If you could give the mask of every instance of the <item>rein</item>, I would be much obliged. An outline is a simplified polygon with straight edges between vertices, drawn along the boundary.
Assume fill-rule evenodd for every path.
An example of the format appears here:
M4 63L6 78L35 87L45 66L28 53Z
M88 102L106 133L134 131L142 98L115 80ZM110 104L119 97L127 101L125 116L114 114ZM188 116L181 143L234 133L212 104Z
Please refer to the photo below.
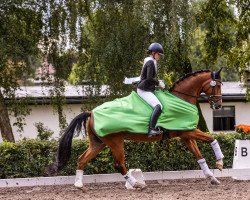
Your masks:
M177 93L185 95L190 97L197 98L199 97L194 95L184 93L176 90L172 90L172 92L177 92Z
M173 90L173 92L177 92L177 93L185 95L190 97L197 98L199 97L203 99L206 99L206 97L201 96L197 96L188 94L175 90ZM213 98L214 97L222 97L222 95L210 95L208 98L209 100ZM216 101L214 102L217 102L221 100L221 98L217 98L219 99Z

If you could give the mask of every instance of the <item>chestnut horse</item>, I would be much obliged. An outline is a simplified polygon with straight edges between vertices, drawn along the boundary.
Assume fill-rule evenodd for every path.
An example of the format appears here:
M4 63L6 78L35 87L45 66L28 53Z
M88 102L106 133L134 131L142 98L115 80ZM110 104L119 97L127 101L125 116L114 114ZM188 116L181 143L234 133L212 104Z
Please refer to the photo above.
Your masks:
M89 139L89 144L88 148L78 159L75 182L75 186L79 188L83 188L83 171L89 161L97 156L100 151L107 145L111 150L113 155L115 168L122 174L127 182L134 188L140 188L145 187L134 178L131 173L128 173L124 162L125 158L124 151L124 140L141 141L148 142L159 141L165 138L166 134L164 133L158 136L150 137L146 134L142 134L126 132L121 132L115 133L102 137L96 135L93 125L92 112L84 112L75 117L67 128L65 132L60 140L56 160L50 167L49 170L52 173L56 173L64 167L69 159L70 155L72 140L75 130L81 130L82 124L83 124L86 130L86 122L87 124L87 131ZM219 109L222 103L220 70L217 72L212 72L209 70L202 70L188 74L173 84L169 91L174 95L192 104L196 105L197 99L202 92L205 93L212 109ZM216 167L222 171L223 165L223 155L217 141L210 135L205 133L198 129L176 131L172 130L168 130L167 137L169 139L179 137L194 155L205 176L210 179L212 184L221 184L214 176L210 170L197 145L196 140L200 140L204 142L210 143L216 158Z

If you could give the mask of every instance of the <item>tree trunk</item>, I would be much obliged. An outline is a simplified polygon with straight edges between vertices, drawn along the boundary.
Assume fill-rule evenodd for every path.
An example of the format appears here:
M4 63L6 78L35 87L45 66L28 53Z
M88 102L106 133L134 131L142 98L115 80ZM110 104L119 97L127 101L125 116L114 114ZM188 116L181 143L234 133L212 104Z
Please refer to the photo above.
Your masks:
M11 142L15 142L14 136L12 131L12 127L11 126L9 117L7 107L5 103L3 95L0 89L0 129L3 140L9 141Z

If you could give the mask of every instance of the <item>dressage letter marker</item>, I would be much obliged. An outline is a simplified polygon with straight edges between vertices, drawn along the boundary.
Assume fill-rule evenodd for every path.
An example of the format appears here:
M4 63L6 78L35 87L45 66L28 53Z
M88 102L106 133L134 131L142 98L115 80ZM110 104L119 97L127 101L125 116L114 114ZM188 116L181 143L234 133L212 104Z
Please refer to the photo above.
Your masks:
M233 164L233 169L250 169L250 153L249 155L250 149L250 140L236 140L235 143L234 157ZM245 180L244 176L238 176L233 178L240 180L244 179Z
M248 155L247 150L247 148L243 147L241 149L241 153L242 157L244 157Z

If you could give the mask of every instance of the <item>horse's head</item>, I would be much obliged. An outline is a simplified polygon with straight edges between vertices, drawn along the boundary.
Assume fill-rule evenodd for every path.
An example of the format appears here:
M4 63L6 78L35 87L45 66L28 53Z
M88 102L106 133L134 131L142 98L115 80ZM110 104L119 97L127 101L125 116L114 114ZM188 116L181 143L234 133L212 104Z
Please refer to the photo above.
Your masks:
M211 77L209 80L205 81L203 85L202 86L202 91L208 96L208 100L212 109L220 109L221 107L222 102L221 85L222 84L221 80L220 73L222 69L222 67L219 71L215 72L216 71L211 72Z

